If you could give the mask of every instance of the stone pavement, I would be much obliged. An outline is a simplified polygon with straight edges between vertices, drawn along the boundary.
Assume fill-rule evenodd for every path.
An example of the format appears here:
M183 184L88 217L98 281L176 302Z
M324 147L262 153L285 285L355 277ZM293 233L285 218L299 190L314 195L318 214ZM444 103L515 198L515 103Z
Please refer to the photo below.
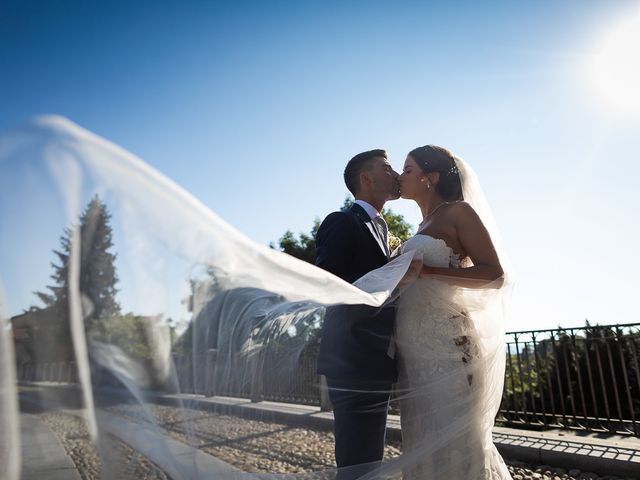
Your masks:
M128 421L122 418L104 411L99 411L99 422L107 432L118 438L143 455L165 472L172 480L188 480L202 478L214 478L223 473L225 479L230 480L241 477L246 478L246 474L226 463L193 447L177 441L164 434L159 428L150 427Z
M21 434L20 441L22 465L21 480L39 480L45 478L53 480L80 480L80 476L73 463L67 455L64 449L46 425L34 415L26 413L20 413L20 426Z
M562 430L553 430L541 432L511 428L495 427L493 433L494 442L499 452L506 458L536 465L546 465L599 473L605 475L640 478L640 438L612 435L589 434ZM157 397L160 402L168 404L232 414L245 418L301 425L317 429L332 430L334 415L330 412L320 412L318 407L265 401L253 404L247 399L224 397L207 397L191 394L174 394ZM392 438L401 439L400 420L399 415L389 415L388 420L388 435Z
M494 442L502 455L506 458L536 465L548 465L570 469L594 472L604 475L640 478L640 439L633 437L577 433L560 430L554 430L542 432L496 427L494 431ZM233 469L227 464L167 436L158 437L162 432L149 428L141 428L114 416L103 425L111 425L111 433L141 453L175 479L192 477L194 472L210 472ZM224 397L208 397L190 394L175 394L156 397L156 401L167 405L188 407L230 414L244 418L304 426L311 429L332 430L333 416L331 412L320 412L318 407L265 401L253 404L247 399ZM70 480L78 480L80 476L58 441L45 424L32 414L21 413L22 479L48 478ZM391 415L388 422L388 435L392 438L401 439L399 416Z
M537 465L548 465L572 468L601 474L640 478L640 440L634 437L610 436L605 437L592 434L581 434L559 430L540 432L507 428L495 427L493 433L494 442L503 457Z

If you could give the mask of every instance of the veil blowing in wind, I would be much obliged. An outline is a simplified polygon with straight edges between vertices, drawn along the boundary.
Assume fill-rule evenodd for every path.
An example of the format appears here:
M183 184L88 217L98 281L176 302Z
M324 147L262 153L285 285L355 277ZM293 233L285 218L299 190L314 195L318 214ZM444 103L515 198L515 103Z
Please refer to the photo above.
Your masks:
M137 478L135 472L126 468L132 454L119 443L157 459L172 478L265 478L284 474L252 468L201 463L193 448L177 452L174 441L197 447L204 444L192 408L179 393L249 396L257 382L270 387L278 383L290 388L297 381L311 382L317 390L317 378L301 373L300 362L314 343L327 305L360 304L379 307L394 298L415 254L405 253L353 285L307 263L251 241L184 190L127 151L61 117L45 115L0 135L0 313L3 324L0 333L0 476L17 480L22 459L20 448L20 414L38 415L46 421L49 411L76 418L84 424L100 458L103 478ZM500 398L504 358L502 302L507 282L500 288L447 290L446 295L473 320L480 350L474 370L479 386L477 401L481 408L472 411L482 419L469 428L467 412L444 426L441 436L409 453L389 460L361 478L401 478L402 470L426 454L446 447L447 439L473 427L490 447L490 431ZM497 243L498 236L472 171L460 163L465 182L465 199L476 209ZM220 445L238 443L233 426L247 419L230 417L231 408L209 420L230 425L213 442ZM291 476L297 478L334 478L336 470L329 463ZM173 422L185 421L178 435L160 412L171 404ZM419 385L397 394L407 398L439 385ZM175 319L188 315L188 325L176 331ZM260 454L269 455L270 447L252 446ZM446 384L450 371L437 380ZM465 407L454 403L447 411Z

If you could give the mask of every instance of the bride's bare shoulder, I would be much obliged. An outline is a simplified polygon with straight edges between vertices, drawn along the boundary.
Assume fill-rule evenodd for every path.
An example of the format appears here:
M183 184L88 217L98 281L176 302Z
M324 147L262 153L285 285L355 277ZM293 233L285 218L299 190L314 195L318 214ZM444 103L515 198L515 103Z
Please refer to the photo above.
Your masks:
M449 210L452 214L459 215L474 215L475 211L472 206L468 203L464 201L458 201L454 203L450 203Z
M460 201L451 205L449 210L451 215L456 223L461 223L476 222L480 221L478 214L470 204L464 201Z

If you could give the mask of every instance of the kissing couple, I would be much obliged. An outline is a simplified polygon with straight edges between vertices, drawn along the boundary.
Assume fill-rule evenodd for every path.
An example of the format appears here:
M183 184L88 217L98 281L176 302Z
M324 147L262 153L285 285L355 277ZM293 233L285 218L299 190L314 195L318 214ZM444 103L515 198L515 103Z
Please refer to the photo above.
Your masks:
M344 169L344 182L356 201L348 210L328 214L316 234L316 265L351 283L383 273L396 255L414 251L413 273L394 300L379 308L360 305L341 305L328 308L322 330L318 373L326 376L334 417L335 451L339 480L362 478L386 478L385 474L402 469L403 480L463 479L511 479L508 469L492 442L492 428L501 398L504 373L504 303L507 281L498 233L474 172L465 162L443 147L427 145L408 152L401 175L393 170L384 150L372 150L353 156ZM400 198L417 202L423 217L416 234L391 253L387 225L381 213L386 202ZM387 413L392 392L400 408L403 455L383 463Z

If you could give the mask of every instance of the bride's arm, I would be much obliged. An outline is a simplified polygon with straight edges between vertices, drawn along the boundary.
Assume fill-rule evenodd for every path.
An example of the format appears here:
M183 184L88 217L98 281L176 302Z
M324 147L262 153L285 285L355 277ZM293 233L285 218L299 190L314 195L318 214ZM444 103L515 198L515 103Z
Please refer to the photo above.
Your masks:
M472 267L456 268L432 267L426 265L422 268L421 277L432 276L437 276L439 280L447 281L449 283L469 288L497 288L501 286L504 273L490 235L475 211L471 206L465 203L460 203L455 213L455 227L459 242L473 263Z

